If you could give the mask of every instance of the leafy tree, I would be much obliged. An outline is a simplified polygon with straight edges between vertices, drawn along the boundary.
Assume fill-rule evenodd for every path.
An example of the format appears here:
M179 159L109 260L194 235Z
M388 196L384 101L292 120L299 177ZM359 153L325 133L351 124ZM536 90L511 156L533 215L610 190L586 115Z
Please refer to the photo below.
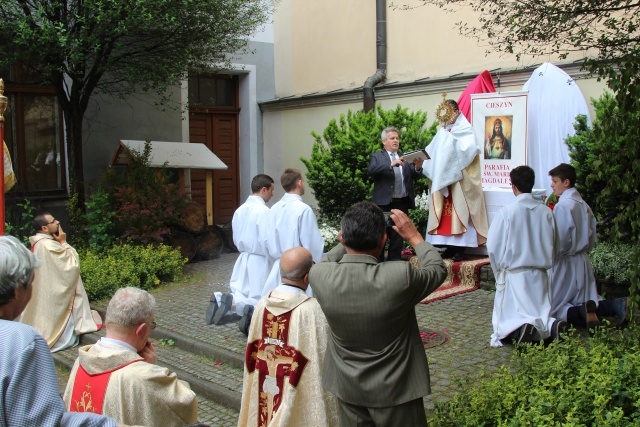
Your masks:
M270 0L1 0L0 5L0 67L18 63L31 74L54 86L64 115L70 168L78 196L78 207L84 211L84 179L82 155L82 122L91 96L95 93L126 94L153 91L163 95L168 87L182 80L190 70L197 71L216 65L222 67L229 64L229 54L246 50L247 39L269 16L271 5Z
M577 177L576 187L582 196L593 209L598 221L598 234L606 240L628 242L633 241L638 232L637 214L640 210L638 195L640 191L640 182L636 179L638 166L638 160L634 152L629 152L625 149L633 144L629 139L637 138L637 129L640 124L640 111L625 113L625 120L621 120L617 117L622 114L614 97L607 92L597 100L591 100L597 113L591 128L587 126L586 116L579 116L575 124L576 134L565 140L569 148L572 164L576 167ZM624 151L615 157L619 160L611 163L606 159L620 151ZM612 178L618 176L625 177L624 182Z
M640 301L640 276L638 268L640 264L640 157L640 110L624 110L611 94L606 94L593 102L597 112L592 128L588 128L584 117L579 117L576 126L577 134L566 141L570 149L572 161L577 170L579 190L593 208L598 220L598 233L608 241L631 243L635 249L629 277L636 307Z
M349 206L358 201L370 199L373 185L367 171L370 154L381 149L381 131L387 127L394 126L400 130L401 151L409 151L426 147L430 143L436 132L437 122L425 129L427 114L421 111L411 112L399 105L395 109L385 110L378 105L378 110L349 112L340 116L339 120L332 119L321 135L313 132L314 141L311 158L300 158L308 169L307 182L314 192L315 197L322 212L327 218L334 221L340 218ZM427 178L414 181L415 194L419 194L427 188Z

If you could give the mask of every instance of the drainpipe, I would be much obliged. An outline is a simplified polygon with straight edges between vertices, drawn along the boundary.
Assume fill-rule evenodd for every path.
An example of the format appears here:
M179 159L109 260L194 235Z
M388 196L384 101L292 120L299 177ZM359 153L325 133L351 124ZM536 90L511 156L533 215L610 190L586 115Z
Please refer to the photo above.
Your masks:
M363 99L365 111L369 111L375 108L375 103L374 86L382 82L386 78L387 58L386 10L386 0L376 0L376 63L377 70L372 76L368 77L364 84L364 94Z

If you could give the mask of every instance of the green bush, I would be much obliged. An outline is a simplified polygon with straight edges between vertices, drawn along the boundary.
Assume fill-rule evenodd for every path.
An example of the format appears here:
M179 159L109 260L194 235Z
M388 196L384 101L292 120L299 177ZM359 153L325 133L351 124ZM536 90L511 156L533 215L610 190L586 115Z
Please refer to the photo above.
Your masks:
M401 152L424 148L428 145L436 133L437 123L425 129L427 114L420 111L408 113L408 109L398 105L395 109L385 110L381 107L368 112L361 111L353 112L349 110L346 115L342 114L338 120L332 119L321 135L313 132L314 142L310 158L300 158L309 171L306 175L308 185L312 188L320 210L328 219L339 219L350 206L359 201L371 199L372 182L367 172L370 154L382 148L380 138L382 130L392 125L400 130ZM415 194L419 194L427 188L428 182L426 178L414 181Z
M67 210L69 214L69 224L68 239L72 237L72 244L76 250L83 250L88 248L88 233L86 229L87 225L87 221L84 209L80 207L79 200L79 193L72 191L67 204ZM75 188L72 184L70 188Z
M598 233L604 240L611 241L616 240L624 242L637 241L637 236L640 231L640 180L638 176L640 169L640 111L620 111L614 97L609 93L605 93L597 100L591 99L597 114L590 128L585 116L578 116L574 126L576 134L566 139L573 165L576 169L577 177L576 188L585 200L592 208L598 221Z
M20 203L15 203L15 209L6 209L5 214L5 218L10 222L5 222L5 230L7 235L11 235L21 240L29 249L29 236L34 235L33 224L33 219L37 212L37 208L33 205L29 199L25 199Z
M589 254L596 278L611 280L618 284L628 284L630 281L630 276L631 270L637 268L637 264L633 264L633 253L636 245L631 244L617 243L597 242L593 249Z
M129 243L110 247L102 252L94 252L90 250L80 251L81 273L86 291L90 300L110 298L118 288L130 286L148 290L158 287L161 283L174 280L182 271L183 266L188 261L181 257L179 250L162 244L158 245L135 246Z
M539 345L524 345L513 356L514 372L503 366L497 373L466 380L460 385L460 392L449 402L436 404L434 418L429 425L436 426L625 426L640 424L640 333L636 326L624 331L612 329L597 332L595 337L585 342L581 337L571 336L565 342L556 342L545 348Z
M598 233L603 240L612 242L635 243L629 275L632 306L636 307L640 306L640 275L638 268L640 261L640 181L639 177L640 169L640 111L637 97L629 95L630 91L638 89L635 80L626 85L617 85L613 88L618 91L614 96L607 93L592 102L596 110L596 116L590 129L586 123L586 118L578 117L575 136L566 139L573 164L576 168L578 176L576 187L593 209L598 222ZM622 78L630 78L629 70L620 70Z
M89 248L93 251L101 251L117 242L132 242L136 244L162 243L169 234L171 226L178 224L189 199L184 189L171 180L171 171L164 168L150 168L151 144L147 141L142 151L132 150L126 152L128 160L126 169L112 168L102 175L99 189L87 198L87 213L80 218L74 218ZM78 210L71 204L73 212Z
M86 201L87 212L85 216L86 222L85 230L88 236L88 243L89 249L95 252L100 252L111 246L117 236L116 229L114 206L111 195L101 187L96 193L92 194L90 198Z

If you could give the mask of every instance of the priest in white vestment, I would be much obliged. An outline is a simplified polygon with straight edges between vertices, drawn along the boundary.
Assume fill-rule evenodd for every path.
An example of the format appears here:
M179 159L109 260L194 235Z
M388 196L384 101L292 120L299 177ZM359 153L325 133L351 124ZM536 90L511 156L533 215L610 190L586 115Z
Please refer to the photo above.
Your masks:
M452 250L445 253L444 257L453 256L456 261L463 260L465 247L476 247L485 245L489 226L482 188L480 158L481 150L477 143L474 131L466 118L461 114L455 101L445 100L442 108L449 111L444 128L440 129L430 144L425 149L431 158L423 162L422 171L430 180L429 215L425 240L432 244L449 246Z
M197 399L189 384L178 379L175 373L156 365L156 350L148 340L151 331L156 325L154 320L155 300L147 291L130 287L117 290L108 305L105 322L107 334L94 345L80 348L78 357L71 372L64 395L64 400L68 410L74 412L92 412L109 416L123 424L146 426L179 427L197 422Z
M260 240L268 255L274 263L262 291L263 297L280 284L280 272L279 259L286 250L299 246L303 247L311 252L314 263L321 260L324 248L324 242L319 230L316 217L311 207L304 203L301 197L304 193L305 187L301 172L296 169L286 169L281 177L281 183L286 193L270 210L264 225L261 229ZM311 286L306 292L311 295Z
M96 331L101 327L102 320L98 314L90 309L89 301L81 278L79 257L75 249L66 242L66 234L62 229L59 222L50 213L42 213L33 218L37 233L29 238L32 251L41 261L42 265L35 273L32 298L20 318L20 322L31 325L46 341L53 353L78 344L79 335Z
M560 252L551 272L552 294L552 315L578 326L595 327L599 325L599 317L618 317L618 324L625 322L627 315L627 298L599 301L594 273L588 253L595 245L596 233L596 220L591 209L574 187L576 179L575 167L563 162L548 173L552 179L551 187L559 199L553 211L558 227L560 242Z
M490 342L491 346L502 346L502 340L513 338L518 342L543 340L550 337L557 338L566 328L566 322L558 321L551 316L551 300L547 270L552 266L558 250L558 236L553 215L550 209L532 197L531 193L535 180L534 170L527 166L520 166L511 170L510 175L512 189L516 197L515 202L502 208L493 220L488 234L487 247L489 257L496 281L496 292L492 317L493 331Z
M215 293L216 300L219 308L215 309L212 321L215 324L219 324L224 315L231 309L231 303L235 303L235 312L244 318L239 325L241 331L246 334L248 325L254 307L262 296L262 289L271 270L272 262L268 257L259 240L260 231L269 211L267 204L272 197L274 189L274 181L269 175L259 174L254 177L251 184L252 194L234 213L232 221L233 241L240 254L234 265L230 281L231 293Z
M329 329L324 315L317 301L305 293L309 283L309 271L312 265L312 254L304 248L297 247L287 251L282 255L280 266L282 283L258 302L250 329L245 359L242 400L238 426L274 427L283 426L309 427L322 426L338 426L336 398L322 387L321 376Z

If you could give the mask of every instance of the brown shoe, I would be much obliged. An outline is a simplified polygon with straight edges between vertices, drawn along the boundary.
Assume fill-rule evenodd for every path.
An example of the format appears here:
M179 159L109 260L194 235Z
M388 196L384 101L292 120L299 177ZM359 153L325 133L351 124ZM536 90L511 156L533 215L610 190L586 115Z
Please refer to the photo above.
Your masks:
M585 325L587 329L592 329L601 325L596 313L597 307L593 300L589 300L582 304L580 308L581 317L585 320Z

